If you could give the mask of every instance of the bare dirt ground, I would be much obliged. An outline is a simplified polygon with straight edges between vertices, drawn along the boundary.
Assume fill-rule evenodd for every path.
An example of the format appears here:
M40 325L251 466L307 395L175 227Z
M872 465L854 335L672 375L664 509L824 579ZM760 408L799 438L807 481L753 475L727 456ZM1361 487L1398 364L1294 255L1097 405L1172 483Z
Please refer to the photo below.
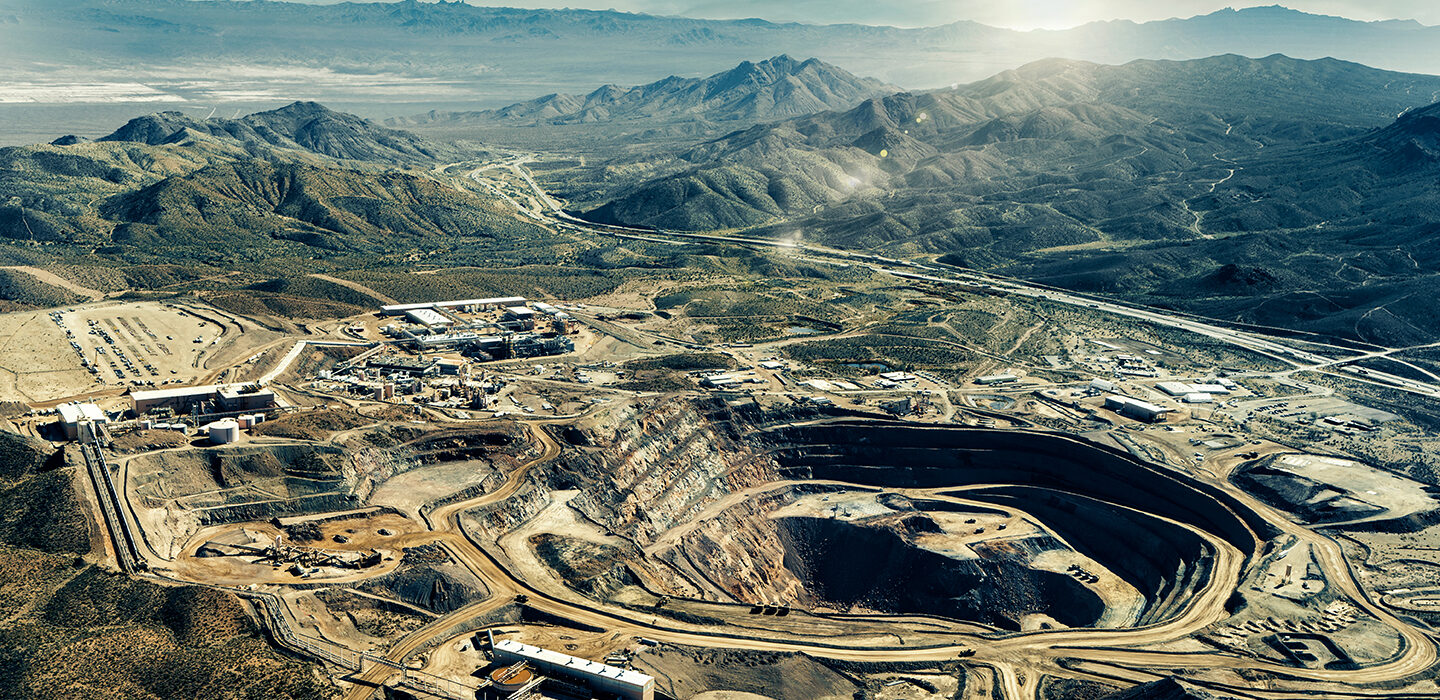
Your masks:
M388 553L380 565L360 570L324 569L312 579L329 583L341 583L369 579L392 571L399 565L399 553L406 536L421 532L420 526L413 521L395 514L381 514L361 519L337 520L320 524L322 539L309 542L293 542L288 538L283 538L284 543L342 552L366 552L373 548ZM227 585L246 585L254 583L296 583L301 581L285 567L276 568L267 563L259 563L256 556L198 557L195 552L208 541L231 537L243 530L253 533L261 540L272 541L282 531L268 522L248 522L206 528L193 536L171 567L179 575L189 580L201 580ZM349 540L343 543L334 541L337 534ZM382 529L392 534L380 535Z
M160 302L100 302L64 308L58 325L45 310L0 315L0 401L18 401L37 404L93 392L119 392L143 382L191 384L206 377L205 360L228 347L238 334L233 329L222 333L222 327ZM82 359L98 364L99 372L93 375L82 366ZM91 329L102 330L115 342L107 343L100 334L90 334ZM132 361L128 368L116 353L118 348ZM153 375L145 368L146 362L157 370ZM69 344L73 341L81 347L78 352ZM124 373L124 379L115 375L116 368Z
M392 477L376 488L368 500L370 504L391 506L413 515L418 513L420 507L427 502L435 501L479 483L496 471L487 463L482 461L463 461L424 466Z
M309 276L340 285L373 297L387 304L398 304L399 302L393 298L360 283L335 277L329 275L314 273Z
M92 301L106 298L106 293L83 286L46 270L29 266L8 266L4 268L24 273L33 277L44 283L64 289L83 297L87 297Z
M655 310L653 298L658 294L662 284L649 280L627 280L612 292L584 299L586 305L627 309Z

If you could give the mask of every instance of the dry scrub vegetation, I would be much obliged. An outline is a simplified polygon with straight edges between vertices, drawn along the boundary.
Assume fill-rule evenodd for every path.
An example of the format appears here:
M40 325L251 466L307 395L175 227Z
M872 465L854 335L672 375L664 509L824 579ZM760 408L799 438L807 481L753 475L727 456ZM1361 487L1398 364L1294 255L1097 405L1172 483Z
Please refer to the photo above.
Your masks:
M167 587L103 570L80 558L90 550L90 528L72 482L73 465L53 454L49 444L9 433L0 433L0 602L0 700L36 699L217 700L319 698L334 696L334 690L313 665L282 656L266 643L238 598L229 592L198 587Z

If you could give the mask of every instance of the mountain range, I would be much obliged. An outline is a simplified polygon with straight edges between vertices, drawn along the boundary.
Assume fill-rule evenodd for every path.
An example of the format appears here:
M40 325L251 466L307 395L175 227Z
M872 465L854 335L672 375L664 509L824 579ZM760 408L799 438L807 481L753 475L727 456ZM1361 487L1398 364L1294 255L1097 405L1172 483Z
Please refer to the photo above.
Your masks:
M900 256L932 256L955 265L991 269L1062 286L1208 314L1374 340L1416 341L1440 326L1423 305L1440 263L1433 243L1440 226L1440 165L1437 161L1440 77L1382 71L1343 61L1222 56L1186 62L1139 61L1117 66L1059 60L1043 60L966 86L868 99L853 108L751 126L676 152L596 165L608 172L659 173L604 191L586 215L600 221L694 230L736 229Z
M598 85L639 85L656 79L656 65L684 79L713 74L720 67L782 53L819 59L908 89L926 89L973 81L1044 58L1057 57L1113 64L1139 59L1191 59L1226 53L1257 57L1278 53L1300 58L1335 57L1393 70L1440 72L1440 29L1403 21L1361 22L1274 7L1225 10L1190 18L1150 22L1097 22L1062 31L1019 32L967 22L920 29L661 17L611 11L510 9L458 3L397 2L314 4L202 0L0 0L0 18L8 39L0 47L10 78L0 97L0 143L54 129L57 115L77 123L101 104L156 102L208 112L218 106L256 111L301 99L318 100L375 118L424 112L494 109L543 94L587 95ZM74 110L39 106L73 104Z
M1230 160L1270 146L1317 143L1349 137L1389 122L1398 114L1440 98L1440 77L1386 72L1335 60L1303 61L1277 56L1256 60L1230 55L1185 62L1138 61L1116 66L1053 59L1038 62L968 85L928 92L898 93L866 100L852 108L753 126L681 151L677 171L624 189L593 214L603 221L696 230L752 226L826 207L824 235L836 236L836 215L880 195L887 199L886 214L899 215L895 199L945 192L960 205L998 196L1011 200L1049 199L1063 183L1116 189L1115 197L1127 197L1123 190L1156 179L1189 181L1185 186L1169 187L1167 207L1146 207L1125 222L1063 215L1075 202L1050 206L1045 218L1065 219L1070 235L1037 240L1037 247L1085 242L1102 236L1094 227L1104 223L1106 236L1144 239L1195 237L1193 216L1182 205L1199 183L1221 179ZM915 252L943 250L943 236L918 237L907 226L901 234ZM959 230L974 236L979 211L971 205ZM864 245L888 245L877 230L869 234ZM995 243L1002 247L1020 245L1009 236ZM1014 222L1032 232L1055 229Z
M803 61L782 55L757 62L744 61L734 68L702 78L685 78L673 75L648 84L626 88L606 84L583 96L555 93L495 110L463 112L432 112L418 117L387 120L387 124L398 126L426 125L430 126L485 125L521 126L606 123L640 120L652 124L684 120L719 122L732 121L767 121L850 107L864 99L900 90L871 78L863 78L814 58Z
M738 117L731 132L686 143L669 140L586 161L571 157L536 172L550 190L599 220L693 230L731 229L989 269L1048 283L1211 315L1388 343L1421 340L1440 328L1430 300L1440 265L1440 158L1440 77L1384 71L1342 61L1227 55L1192 61L1137 61L1117 66L1050 58L951 89L874 95L848 108L759 122ZM0 249L12 265L69 263L136 276L137 286L167 264L198 280L235 268L251 275L337 265L368 268L395 259L554 261L578 250L574 240L517 219L502 201L437 180L432 167L463 151L306 102L242 117L204 120L164 113L135 119L96 143L69 137L51 145L0 149L0 186L12 196L0 206L0 234L14 242ZM724 94L755 94L755 81L742 80L710 93L712 105L736 104ZM657 110L620 119L639 128L686 112ZM55 297L26 279L18 288L38 303ZM797 72L814 71L819 63L775 59Z
M436 158L478 157L474 149L438 144L312 103L300 102L236 119L194 119L170 112L137 117L96 142L64 137L49 145L0 148L0 189L10 197L0 204L0 236L17 244L3 255L19 264L49 256L89 258L120 270L132 265L211 265L244 262L251 272L275 261L345 256L389 255L484 240L504 231L515 245L541 231L516 219L502 204L405 169L414 165L433 165Z

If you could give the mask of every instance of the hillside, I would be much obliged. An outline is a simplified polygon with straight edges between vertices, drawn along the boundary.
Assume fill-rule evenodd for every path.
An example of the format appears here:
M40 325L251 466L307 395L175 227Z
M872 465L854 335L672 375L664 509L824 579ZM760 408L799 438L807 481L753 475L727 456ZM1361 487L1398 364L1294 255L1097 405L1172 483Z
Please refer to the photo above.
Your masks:
M304 274L394 266L397 261L446 260L456 265L527 265L568 255L573 237L554 234L516 217L511 207L492 194L481 194L424 170L399 168L396 163L427 154L428 142L314 105L300 105L232 120L191 120L165 113L132 120L108 138L93 142L0 148L0 186L8 195L0 208L0 310L18 310L74 303L80 299L56 279L110 292L157 289L159 294L200 293L235 311L298 318L327 318L354 314L378 301Z
M1143 302L1259 324L1289 326L1381 343L1404 344L1430 342L1440 320L1431 302L1440 262L1435 243L1440 227L1440 158L1435 145L1440 138L1440 104L1409 111L1386 126L1333 142L1263 149L1235 161L1235 174L1191 201L1209 239L1159 242L1126 250L1073 251L1063 255L1031 255L1004 268L1009 272L1072 288L1123 295Z
M622 187L588 215L598 220L679 229L750 228L759 233L896 254L934 256L959 265L996 269L1046 282L1228 317L1375 339L1418 339L1440 324L1416 304L1436 265L1429 243L1436 229L1436 96L1440 77L1390 73L1340 61L1222 56L1187 62L1139 61L1117 67L1050 59L954 89L871 98L854 108L757 126L691 147L676 162L654 161L662 176Z
M137 697L179 700L183 698L321 698L336 695L314 663L292 660L270 647L237 597L228 592L196 587L165 587L104 571L82 559L93 546L87 504L77 496L73 465L43 441L0 430L0 600L0 639L0 696L8 698Z
M478 235L500 216L495 207L417 177L400 174L373 174L289 164L274 165L259 161L245 161L213 166L105 200L98 213L116 225L110 242L135 247L166 245L173 255L184 256L184 248L204 248L214 252L244 250L246 255L295 255L297 246L325 251L359 251L392 252L413 246L416 240Z
M827 205L843 208L821 214L827 238L864 246L885 244L885 236L855 242L844 231L845 207L873 214L867 196L887 195L886 213L895 217L944 193L958 201L981 204L999 188L1007 199L1057 210L1047 217L1088 234L1036 241L1042 247L1101 239L1196 237L1194 218L1183 202L1230 158L1268 145L1309 143L1347 137L1378 125L1440 93L1440 77L1389 73L1333 60L1301 61L1278 56L1259 60L1222 56L1190 62L1137 61L1119 67L1048 59L955 89L872 98L845 112L824 113L746 129L697 146L679 155L684 165L665 177L633 186L593 213L600 220L685 229L726 228L757 225ZM1065 186L1110 192L1153 182L1167 185L1127 196L1112 213L1104 202L1052 202L1053 193ZM935 241L924 220L903 226L916 251L942 252L952 245ZM988 219L972 205L956 223L965 235L983 234ZM1116 214L1135 212L1134 196L1150 200L1140 220L1116 221Z
M898 90L871 78L863 78L814 58L802 61L783 55L755 63L744 61L733 69L701 78L685 78L673 75L649 84L625 88L607 84L585 95L553 94L494 110L467 112L435 112L407 119L388 120L387 124L447 126L493 124L511 126L534 125L589 124L628 121L668 122L682 120L719 122L734 121L767 121L850 107L864 99Z
M452 145L436 143L406 132L382 127L353 115L333 111L313 102L296 102L279 109L255 113L238 119L195 119L173 111L147 115L132 120L99 141L124 141L155 145L189 143L209 137L250 147L260 146L301 150L339 159L396 163L419 163L475 157L474 151Z
M279 257L408 251L422 241L441 246L447 238L485 239L499 232L532 233L535 227L519 222L501 205L412 174L397 172L381 173L301 162L234 157L181 144L112 147L108 142L60 148L49 146L0 149L0 161L13 164L3 177L20 200L0 209L0 237L12 240L98 246L113 255L145 262L238 259L256 261ZM151 169L135 162L142 157L167 166Z

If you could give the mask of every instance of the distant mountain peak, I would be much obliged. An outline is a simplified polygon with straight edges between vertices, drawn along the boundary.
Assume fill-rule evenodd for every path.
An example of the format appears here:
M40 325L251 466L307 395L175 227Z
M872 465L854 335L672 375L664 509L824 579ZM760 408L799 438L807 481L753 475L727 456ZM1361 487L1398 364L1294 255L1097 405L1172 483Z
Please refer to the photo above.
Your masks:
M848 108L865 99L898 90L875 79L860 77L815 58L800 60L785 53L759 61L742 61L731 69L702 78L686 78L672 75L655 82L629 88L606 84L582 96L554 94L490 111L419 117L424 121L499 122L514 124L553 124L605 122L630 119L661 121L731 121L742 120L763 121Z

